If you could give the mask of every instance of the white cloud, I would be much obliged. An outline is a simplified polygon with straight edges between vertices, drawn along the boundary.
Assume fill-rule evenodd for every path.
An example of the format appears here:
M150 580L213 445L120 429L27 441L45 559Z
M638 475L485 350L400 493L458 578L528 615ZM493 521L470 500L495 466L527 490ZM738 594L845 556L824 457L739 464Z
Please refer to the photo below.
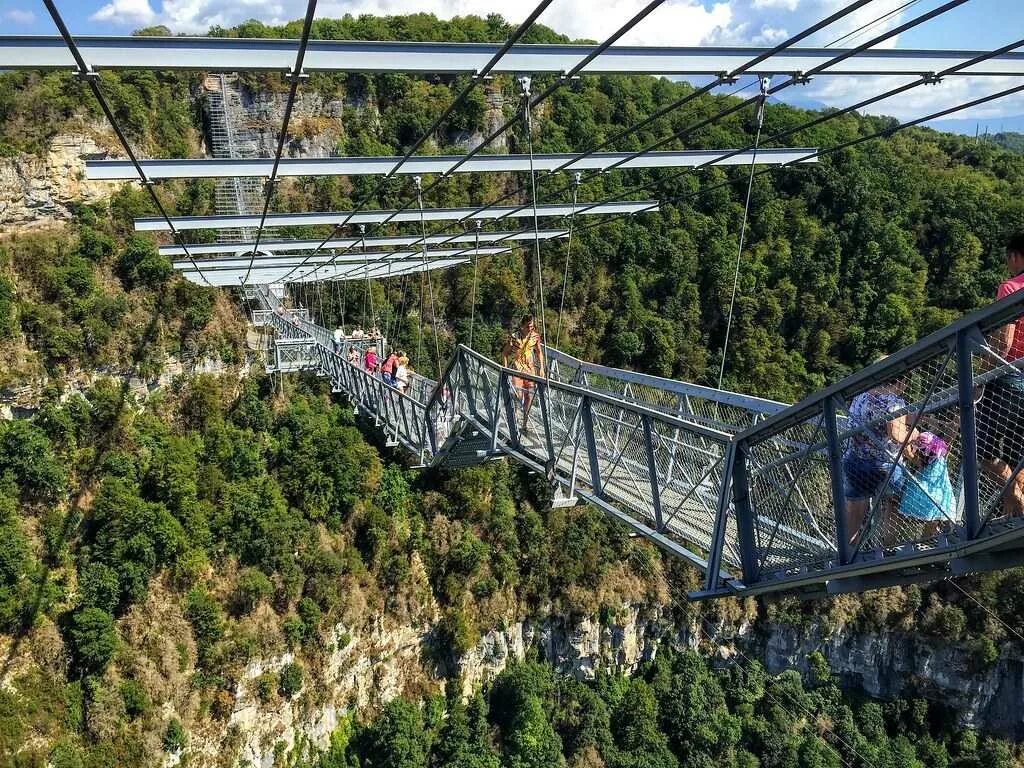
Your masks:
M302 18L307 3L299 0L164 0L156 13L147 0L112 0L93 14L92 19L123 25L161 23L176 32L202 33L214 25L230 26L255 17L271 25ZM621 40L622 44L698 45L733 22L733 0L721 0L707 8L698 0L669 0ZM430 13L445 19L455 16L501 14L513 24L525 18L535 6L533 0L326 0L318 4L317 17L338 17L348 14L397 15L417 12ZM597 8L592 0L555 0L539 21L572 38L603 40L647 3L642 0L604 0Z
M774 45L786 39L790 36L786 29L782 28L777 28L769 26L764 26L758 35L753 38L752 42L758 45Z
M100 8L89 18L94 21L108 22L119 25L145 25L152 24L156 19L156 15L150 6L148 0L114 0Z
M800 0L753 0L752 7L756 9L782 9L790 12L795 11L800 4Z
M871 113L888 115L903 121L915 119L961 104L1020 85L1019 79L1004 77L951 77L936 85L922 85L894 97L881 101L866 110ZM868 97L881 94L911 80L876 77L838 77L834 78L820 78L807 87L806 96L833 106L848 106ZM949 115L949 119L984 119L1024 113L1024 93L1019 93Z
M35 21L35 14L29 10L19 9L15 8L7 11L3 15L4 19L20 25L28 25Z

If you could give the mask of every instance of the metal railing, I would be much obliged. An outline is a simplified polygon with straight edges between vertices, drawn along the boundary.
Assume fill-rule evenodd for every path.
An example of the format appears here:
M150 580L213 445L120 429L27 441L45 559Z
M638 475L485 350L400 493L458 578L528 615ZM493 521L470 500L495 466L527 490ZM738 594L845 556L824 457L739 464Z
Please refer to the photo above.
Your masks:
M546 377L507 368L461 345L438 382L419 376L404 393L347 357L349 340L335 353L331 332L306 319L280 313L276 299L260 290L261 320L275 327L284 346L305 344L306 363L375 419L392 443L408 449L425 465L477 463L503 454L546 476L562 499L590 502L667 551L696 565L706 574L705 587L695 598L784 590L834 592L932 578L942 569L963 572L997 567L1019 561L1024 518L1014 516L1015 480L1024 462L1024 382L1016 363L1007 362L993 339L1024 314L1024 293L997 303L792 406L757 398L588 363L549 348ZM940 447L932 465L928 447ZM998 455L1006 466L996 472Z

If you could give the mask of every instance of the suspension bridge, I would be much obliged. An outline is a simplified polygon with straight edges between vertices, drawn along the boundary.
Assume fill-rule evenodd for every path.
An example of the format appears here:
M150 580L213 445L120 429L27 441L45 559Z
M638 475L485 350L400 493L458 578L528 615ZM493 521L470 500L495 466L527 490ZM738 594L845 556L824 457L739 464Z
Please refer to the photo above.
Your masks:
M506 456L548 479L557 505L591 504L705 575L694 599L779 592L815 597L1015 566L1024 560L1024 519L1011 503L1024 462L1015 403L1002 384L1022 374L999 340L1024 314L1024 292L1011 295L792 405L581 361L545 343L537 372L508 368L463 343L445 364L438 353L436 379L416 376L404 392L348 355L354 339L340 341L309 311L285 303L289 285L385 280L418 275L428 283L435 270L479 265L480 260L528 243L542 275L541 244L572 236L620 217L643 217L733 183L710 184L679 198L650 198L665 183L700 170L732 166L747 170L747 195L735 266L739 275L753 180L759 175L817 161L853 146L1024 91L1016 85L822 149L779 145L802 131L949 78L1024 78L1023 40L988 51L912 51L878 46L967 2L952 0L844 49L797 47L800 43L872 3L858 0L770 48L657 48L615 45L664 2L653 0L598 46L523 45L521 38L552 1L541 2L503 45L326 41L310 39L317 2L310 0L299 40L166 37L74 38L53 1L44 0L61 36L52 38L0 37L0 69L70 69L86 84L117 135L127 159L89 160L89 179L140 181L160 216L136 220L136 230L170 233L161 250L188 281L238 289L250 306L252 323L272 335L268 369L280 372L314 370L422 466L462 467ZM145 159L136 155L106 98L98 71L132 68L287 72L288 97L274 157L253 157L230 113L237 103L223 74L211 84L221 111L211 123L213 159ZM290 158L284 155L297 92L310 73L342 71L469 76L448 107L401 157ZM582 75L644 74L700 77L708 82L584 152L535 154L532 141L537 106ZM521 108L462 156L417 155L472 91L499 74L517 75ZM863 75L898 81L890 90L763 137L765 103L778 92L819 78ZM275 188L285 176L374 176L378 182L347 211L271 212ZM636 151L615 151L621 140L744 76L755 92ZM520 174L529 182L474 208L428 208L423 200L455 173ZM216 216L172 217L156 192L162 179L218 179ZM754 115L755 139L749 146L721 150L680 148L698 131L747 108ZM941 500L908 459L921 432L939 437L949 493ZM580 189L597 174L673 169L606 200L580 202ZM865 499L851 492L867 481L850 468L851 456L861 452L888 458ZM373 208L388 183L405 175L414 178L414 192L392 211ZM522 127L527 152L507 155L484 152L513 127ZM538 173L569 177L545 202L537 198ZM992 471L989 444L994 440L1022 455L1002 455L1006 471ZM326 237L282 238L277 232L295 227L329 227ZM218 230L218 242L187 242L184 231ZM874 19L839 39L852 43L878 25ZM523 409L523 381L531 382L535 407ZM418 233L384 233L386 226L418 225ZM923 499L924 511L906 505L910 498ZM494 229L523 218L524 227ZM542 322L545 295L537 286ZM383 233L366 237L368 224ZM533 76L548 84L535 91ZM265 178L262 195L252 183Z

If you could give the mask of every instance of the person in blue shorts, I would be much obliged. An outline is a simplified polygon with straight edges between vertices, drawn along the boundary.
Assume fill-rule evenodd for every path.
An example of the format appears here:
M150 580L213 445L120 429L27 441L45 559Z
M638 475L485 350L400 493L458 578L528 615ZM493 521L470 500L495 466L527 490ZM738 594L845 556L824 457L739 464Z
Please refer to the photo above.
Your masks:
M909 427L906 401L902 398L899 385L888 385L875 388L856 396L851 403L848 414L848 430L857 430L849 437L843 459L843 468L845 491L845 522L850 544L857 544L872 500L890 491L889 498L881 505L883 538L889 540L891 533L889 523L894 506L892 496L900 492L905 478L903 459L912 454L914 436Z

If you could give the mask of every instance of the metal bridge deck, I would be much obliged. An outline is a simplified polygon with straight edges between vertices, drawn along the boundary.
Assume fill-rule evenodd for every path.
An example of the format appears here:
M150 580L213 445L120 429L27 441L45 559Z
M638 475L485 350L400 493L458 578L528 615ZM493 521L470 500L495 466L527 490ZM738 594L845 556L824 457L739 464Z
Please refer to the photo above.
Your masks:
M375 419L392 444L404 446L424 465L459 467L505 455L548 477L561 504L579 500L596 506L668 552L685 559L705 573L705 586L694 599L784 591L810 596L928 580L1011 565L1021 561L1024 518L1003 515L1000 484L978 465L975 392L988 383L994 399L997 379L1016 374L1016 365L999 359L987 339L1002 326L1024 315L1024 295L1007 298L792 406L781 403L583 362L552 348L547 351L548 377L534 377L510 370L461 345L438 383L417 375L406 394L344 359L348 345L335 354L330 331L283 308L267 288L250 288L246 296L259 302L253 322L274 329L274 368L283 371L313 369ZM857 440L876 439L890 421L903 418L914 428L939 434L949 446L947 461L957 505L943 507L933 529L903 513L901 498L918 479L912 467L901 462L902 483L889 476L875 493L859 533L846 531L843 457ZM898 393L898 403L867 424L849 419L850 404L864 393ZM533 380L535 402L525 423L515 379ZM1010 426L1013 416L1007 407L1003 419Z

